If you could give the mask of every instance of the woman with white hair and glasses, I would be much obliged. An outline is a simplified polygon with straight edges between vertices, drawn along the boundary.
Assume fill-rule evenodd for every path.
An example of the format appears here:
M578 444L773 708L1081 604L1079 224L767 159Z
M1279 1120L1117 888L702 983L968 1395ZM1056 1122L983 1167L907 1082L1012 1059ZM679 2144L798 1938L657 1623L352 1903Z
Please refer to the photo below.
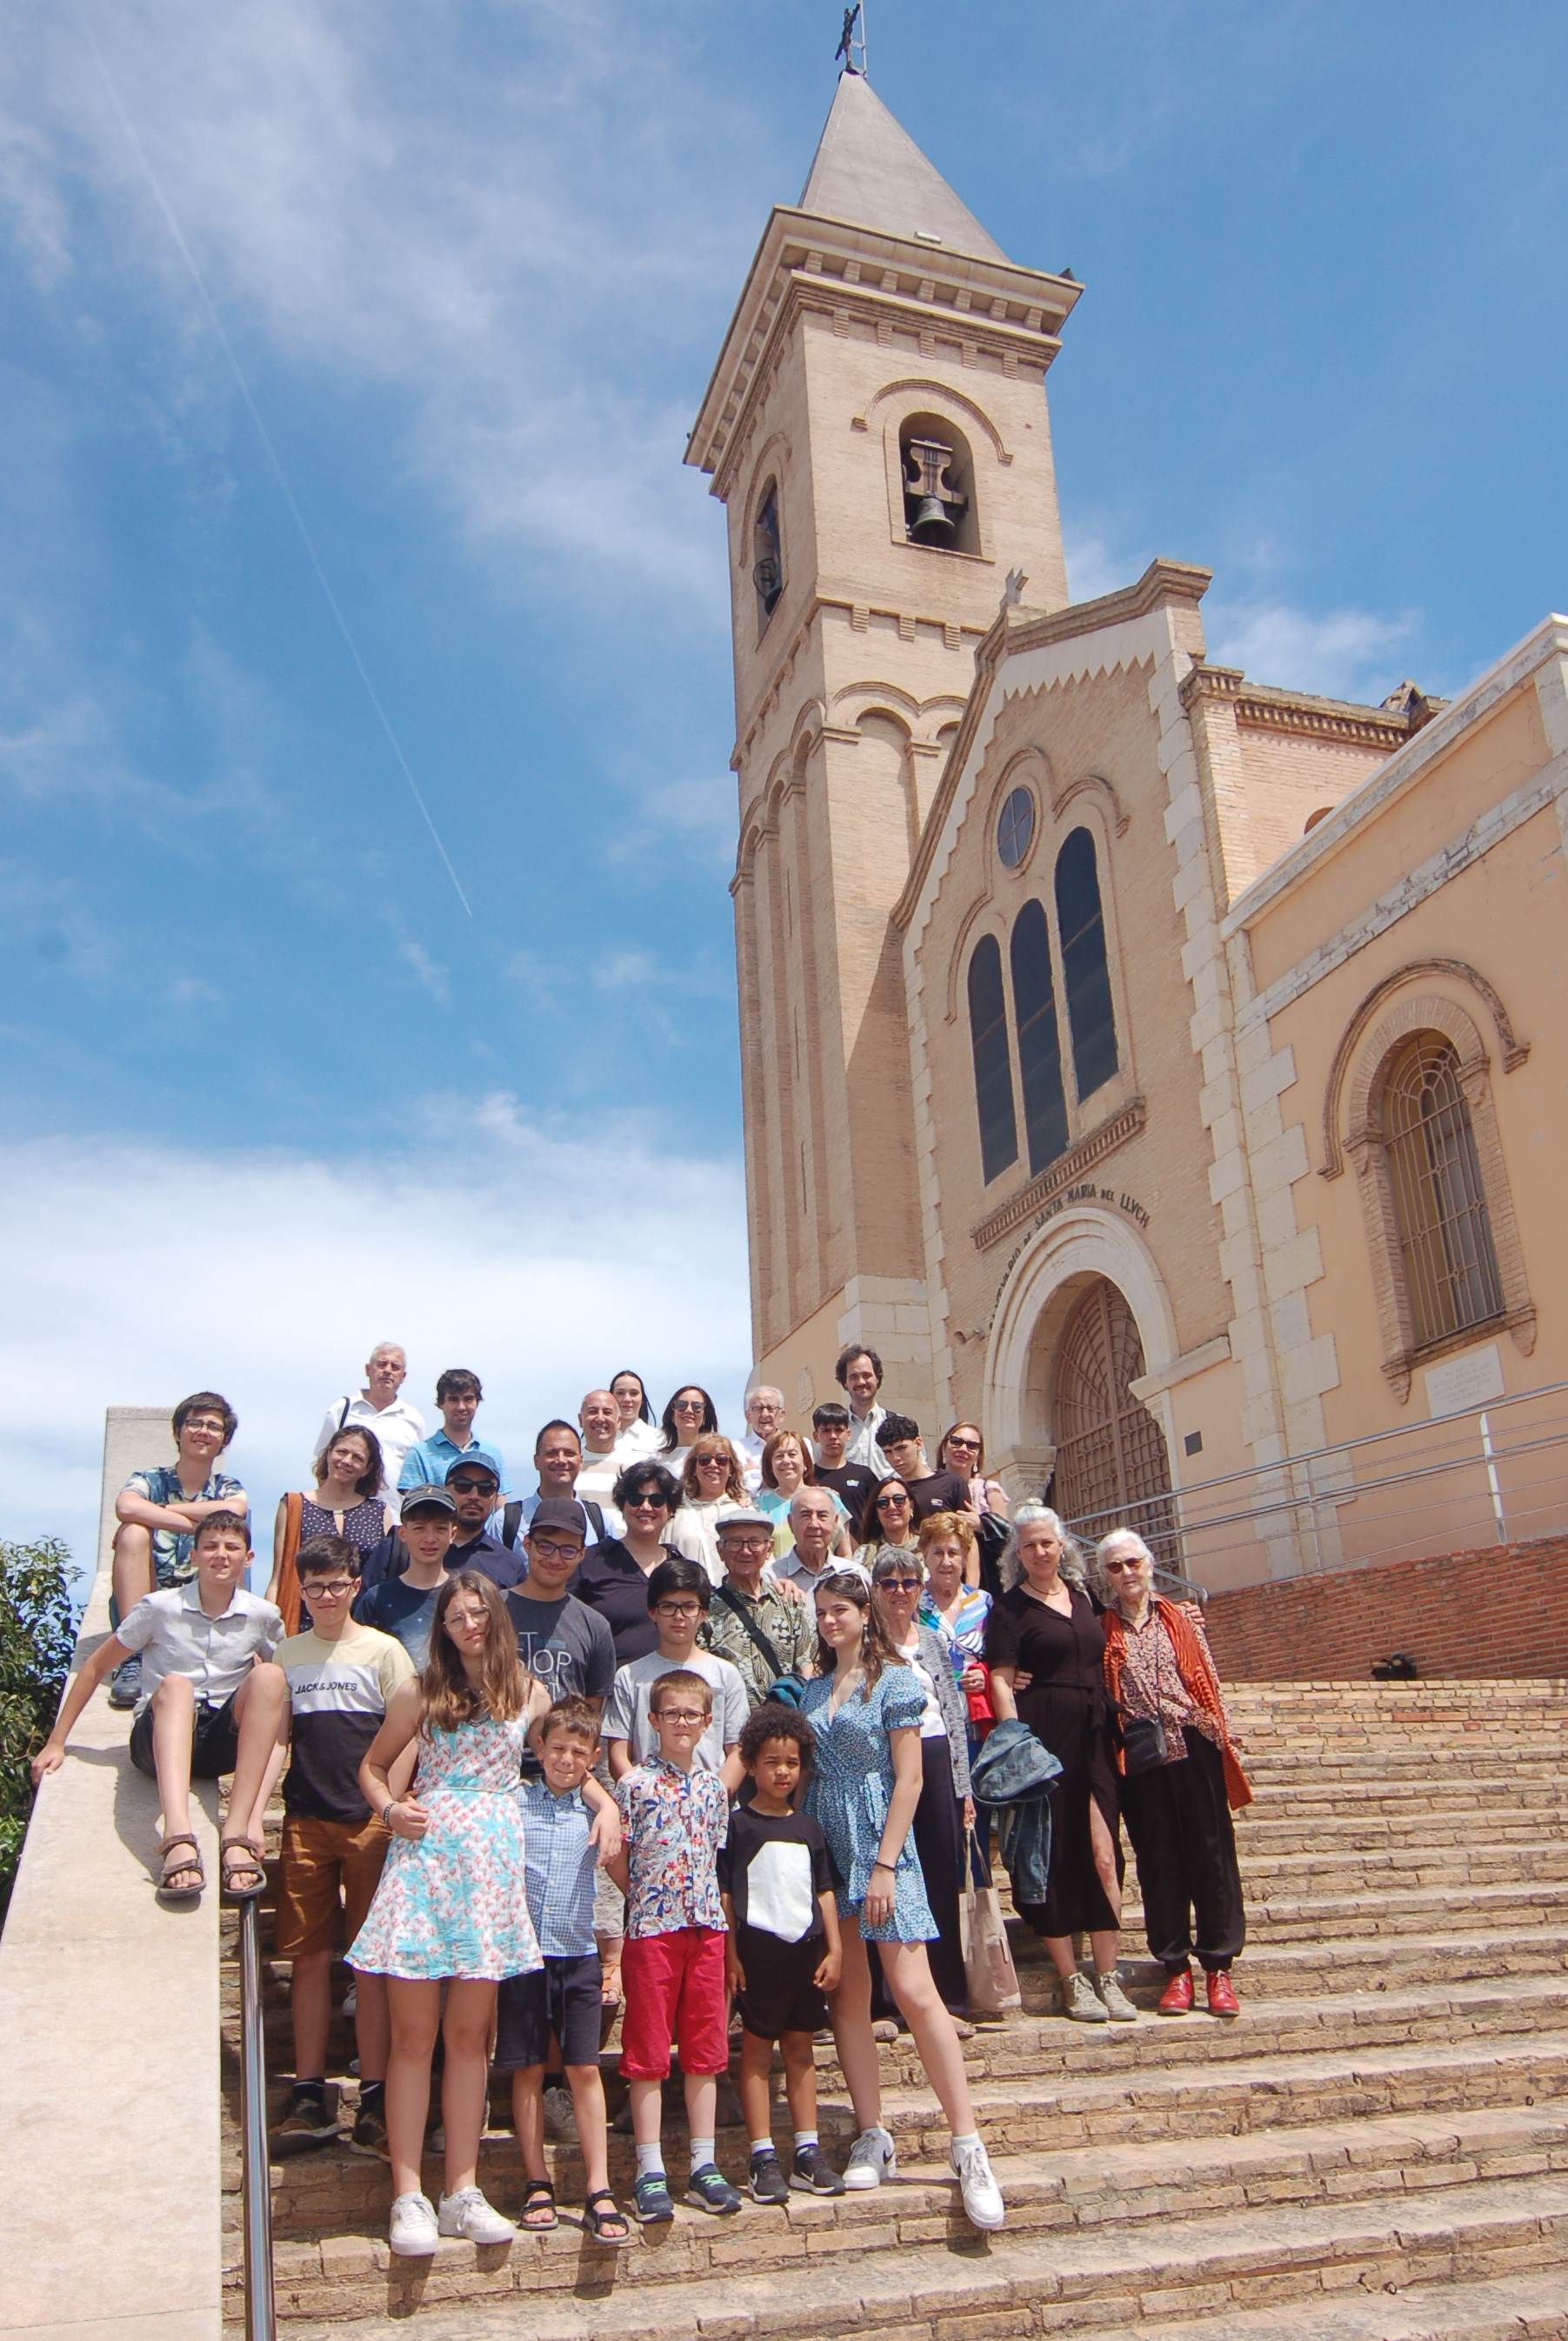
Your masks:
M1207 2010L1220 2018L1240 2014L1229 1967L1245 1945L1245 1924L1232 1811L1252 1801L1197 1605L1174 1602L1154 1590L1154 1559L1142 1537L1126 1528L1109 1533L1097 1547L1094 1570L1107 1608L1103 1622L1107 1683L1123 1722L1121 1808L1135 1853L1149 1950L1168 1977L1158 2011L1173 2017L1192 2011L1195 1997L1190 1960L1194 1948L1206 1977Z
M1040 1504L1022 1504L1015 1513L1002 1569L1007 1587L991 1609L984 1638L992 1706L997 1721L1022 1720L1060 1763L1063 1770L1051 1793L1052 1848L1046 1901L1018 1904L1019 1914L1041 1938L1059 1977L1064 2015L1080 2022L1136 2021L1136 2012L1116 1979L1122 1873L1114 1708L1105 1675L1106 1637L1086 1589L1082 1559L1056 1513ZM1077 1968L1072 1938L1079 1930L1091 1936L1094 1985ZM1015 1689L1017 1676L1028 1677L1027 1689Z

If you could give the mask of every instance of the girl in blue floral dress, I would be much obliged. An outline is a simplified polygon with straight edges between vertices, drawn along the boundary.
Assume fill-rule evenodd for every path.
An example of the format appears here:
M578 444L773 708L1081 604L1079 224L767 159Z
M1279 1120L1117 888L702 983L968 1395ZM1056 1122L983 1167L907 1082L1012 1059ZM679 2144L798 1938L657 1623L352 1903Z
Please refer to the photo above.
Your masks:
M882 2124L878 2049L871 2027L871 1982L866 1943L876 1941L887 1981L908 2021L925 2068L953 2131L951 2158L968 2217L982 2229L1004 2225L1004 2204L978 2132L958 2034L933 1981L926 1944L938 1936L910 1832L923 1781L920 1730L925 1695L913 1671L893 1652L872 1607L870 1587L862 1571L848 1569L824 1574L814 1589L819 1634L818 1675L806 1685L802 1705L817 1733L814 1769L803 1805L821 1825L841 1878L842 1978L831 1999L835 2040L860 2130L843 2177L849 2188L872 2188L895 2171L895 2142Z
M347 1956L353 1968L386 1976L392 2035L384 2110L394 2186L390 2242L404 2256L433 2253L439 2234L485 2243L508 2242L517 2230L487 2204L475 2177L487 2089L490 2036L498 1981L542 1966L528 1908L522 1820L516 1793L526 1736L549 1706L549 1693L520 1665L515 1634L500 1591L476 1571L461 1571L447 1579L436 1600L426 1669L396 1691L360 1770L360 1787L393 1838L370 1911ZM438 2214L422 2189L422 2162L433 2049L439 2027L446 2047L442 2106L446 2135L446 2185ZM394 1795L388 1774L411 1745L419 1748L412 1793ZM620 1848L613 1802L591 1781L591 1803L609 1808L610 1854Z

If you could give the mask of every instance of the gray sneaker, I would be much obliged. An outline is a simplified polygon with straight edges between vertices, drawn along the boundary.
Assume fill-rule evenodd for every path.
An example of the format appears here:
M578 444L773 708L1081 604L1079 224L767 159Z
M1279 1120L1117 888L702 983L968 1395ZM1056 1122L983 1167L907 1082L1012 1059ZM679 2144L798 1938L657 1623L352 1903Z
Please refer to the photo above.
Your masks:
M112 1671L109 1679L108 1704L112 1709L123 1711L134 1708L141 1695L142 1658L140 1652L134 1652Z
M1073 2020L1100 2024L1108 2020L1108 2010L1087 1978L1078 1970L1061 1981L1063 2015Z
M567 2087L557 2086L542 2090L544 2122L547 2134L557 2142L571 2147L577 2147L581 2143L572 2097Z
M882 2127L871 2127L861 2132L853 2144L843 2176L845 2188L853 2191L868 2190L879 2187L884 2177L892 2177L896 2171L896 2150L893 2137Z
M1122 1989L1116 1970L1096 1974L1095 1988L1109 2020L1119 2023L1136 2023L1138 2011Z

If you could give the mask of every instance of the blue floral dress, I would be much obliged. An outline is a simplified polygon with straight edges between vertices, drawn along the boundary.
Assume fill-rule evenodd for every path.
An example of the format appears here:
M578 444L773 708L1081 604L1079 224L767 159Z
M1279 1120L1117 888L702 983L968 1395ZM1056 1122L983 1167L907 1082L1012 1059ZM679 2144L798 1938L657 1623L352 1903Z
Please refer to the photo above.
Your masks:
M528 1909L522 1818L516 1796L526 1732L526 1716L504 1722L484 1716L451 1732L432 1728L421 1738L413 1790L431 1814L430 1827L419 1842L393 1837L369 1913L347 1956L357 1970L407 1979L498 1979L539 1969L543 1964Z
M821 1825L841 1881L838 1896L840 1916L857 1915L864 1938L904 1943L936 1940L939 1932L931 1912L910 1828L894 1873L895 1908L890 1920L877 1926L867 1925L862 1912L895 1782L888 1732L897 1728L920 1728L926 1696L912 1668L897 1662L887 1665L869 1693L855 1689L830 1718L831 1675L809 1680L801 1704L817 1734L816 1756L803 1808Z

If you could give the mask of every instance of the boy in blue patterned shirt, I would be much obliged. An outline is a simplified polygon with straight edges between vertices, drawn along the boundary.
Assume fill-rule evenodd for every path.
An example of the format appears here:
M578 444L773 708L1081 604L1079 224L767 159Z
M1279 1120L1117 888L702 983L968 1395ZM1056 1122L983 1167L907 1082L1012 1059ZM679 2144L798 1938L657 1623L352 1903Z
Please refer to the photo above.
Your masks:
M598 1752L600 1726L596 1704L582 1697L566 1697L551 1706L538 1731L537 1748L542 1778L524 1778L516 1790L523 1818L528 1904L544 1963L541 1970L503 1979L498 1992L495 2070L512 2073L513 2112L527 2180L520 2224L526 2232L543 2232L558 2226L555 2193L545 2161L543 2089L551 2035L558 2040L571 2095L587 2177L586 2220L595 2241L613 2246L629 2240L630 2228L608 2186L608 2125L600 2070L601 1973L593 1925L597 1851L590 1841L590 1819L581 1790Z
M674 2219L660 2143L663 2080L670 2075L672 2046L679 2040L690 2137L690 2202L721 2216L739 2211L741 2198L716 2165L717 2081L729 2062L725 1970L726 1921L717 1880L718 1858L728 1838L729 1797L719 1773L697 1763L698 1748L712 1721L713 1693L707 1679L690 1669L674 1668L651 1685L650 1717L660 1750L622 1776L615 1788L624 1829L623 1848L609 1871L627 1898L621 2071L629 2082L638 2170L634 2192L636 2216L644 2224Z

